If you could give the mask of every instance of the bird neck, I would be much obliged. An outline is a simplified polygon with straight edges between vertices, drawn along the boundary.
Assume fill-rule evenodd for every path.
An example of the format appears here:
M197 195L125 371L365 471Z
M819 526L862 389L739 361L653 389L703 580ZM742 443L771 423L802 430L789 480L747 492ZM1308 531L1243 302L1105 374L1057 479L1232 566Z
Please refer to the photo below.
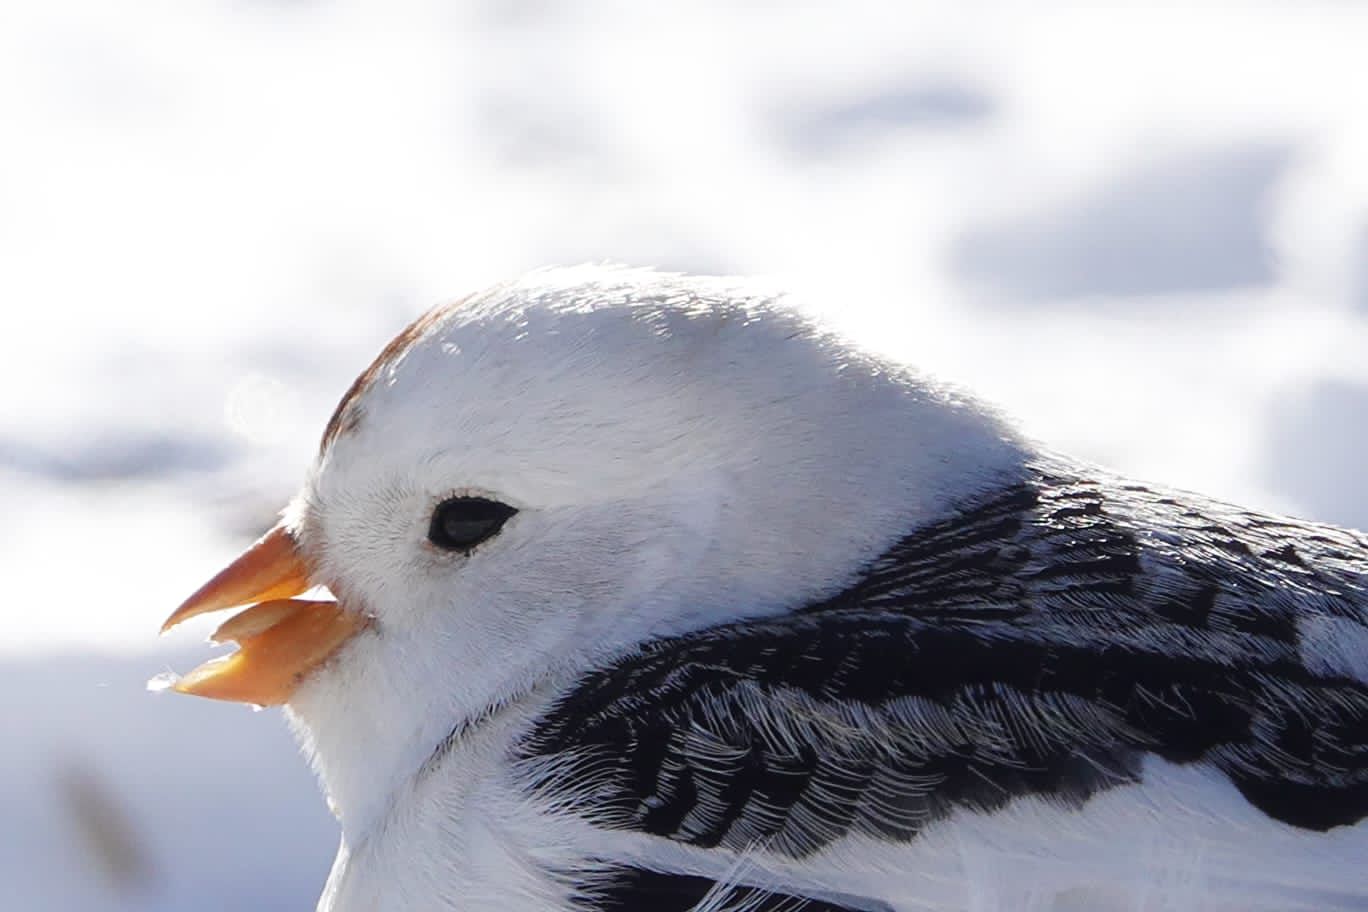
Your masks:
M348 845L359 846L373 832L383 827L390 812L439 768L460 767L466 774L452 778L452 786L464 788L475 780L475 768L502 753L548 699L574 676L567 668L512 669L502 685L488 676L481 678L489 689L476 693L445 688L437 682L450 681L450 667L432 668L420 662L384 663L385 656L425 654L413 644L396 643L402 632L383 631L364 634L373 639L354 644L355 654L342 657L330 674L321 674L303 684L286 708L291 727L310 760Z

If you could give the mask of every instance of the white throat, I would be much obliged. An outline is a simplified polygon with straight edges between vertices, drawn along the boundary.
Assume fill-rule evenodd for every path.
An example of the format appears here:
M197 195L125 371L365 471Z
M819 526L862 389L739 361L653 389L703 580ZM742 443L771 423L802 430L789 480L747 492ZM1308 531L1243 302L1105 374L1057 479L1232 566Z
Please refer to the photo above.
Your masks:
M319 776L330 807L341 826L345 842L356 846L376 829L431 768L458 752L463 742L484 735L493 727L513 734L507 719L525 714L530 706L546 704L546 695L569 682L570 676L560 669L528 669L521 688L494 695L487 704L472 708L441 688L415 664L389 665L354 653L338 657L344 669L329 669L303 685L287 708L288 719ZM363 634L371 641L353 644L353 653L373 652L377 656L402 645L387 642L384 631ZM372 682L374 686L357 686L358 681Z

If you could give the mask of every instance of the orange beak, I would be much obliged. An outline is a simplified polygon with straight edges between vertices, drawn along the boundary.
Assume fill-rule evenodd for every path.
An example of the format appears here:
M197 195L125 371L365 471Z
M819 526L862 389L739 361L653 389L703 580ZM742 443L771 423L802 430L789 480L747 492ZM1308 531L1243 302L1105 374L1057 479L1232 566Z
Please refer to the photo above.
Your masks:
M211 635L214 642L237 642L238 651L199 666L171 686L178 692L211 698L271 706L287 702L299 683L367 624L365 616L343 610L336 602L293 599L311 587L309 572L299 554L295 538L284 525L278 525L190 597L162 625L163 634L192 616L257 603L226 621Z

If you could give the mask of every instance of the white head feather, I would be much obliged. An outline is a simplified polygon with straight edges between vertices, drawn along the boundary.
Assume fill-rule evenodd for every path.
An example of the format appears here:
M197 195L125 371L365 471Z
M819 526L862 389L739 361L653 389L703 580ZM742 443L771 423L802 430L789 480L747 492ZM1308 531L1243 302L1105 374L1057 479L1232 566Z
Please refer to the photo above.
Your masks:
M346 400L294 511L303 550L342 602L376 621L297 691L289 707L350 840L375 827L397 792L457 724L540 683L555 686L648 640L743 617L786 611L842 587L869 560L917 525L945 515L959 501L1011 479L1022 468L1023 446L989 411L894 364L875 358L764 291L733 280L691 278L616 268L582 267L538 272L429 314L391 345ZM441 551L425 541L433 508L444 499L465 492L504 501L519 510L498 535L466 555Z

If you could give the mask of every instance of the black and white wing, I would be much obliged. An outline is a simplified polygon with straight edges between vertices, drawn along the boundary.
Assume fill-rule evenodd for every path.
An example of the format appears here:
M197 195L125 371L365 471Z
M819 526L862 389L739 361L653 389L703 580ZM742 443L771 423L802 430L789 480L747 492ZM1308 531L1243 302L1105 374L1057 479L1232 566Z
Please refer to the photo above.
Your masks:
M1357 533L1272 518L1132 485L1081 480L1042 471L1034 481L908 537L871 566L855 587L780 618L744 621L657 643L586 678L542 719L522 749L526 765L560 772L537 779L537 793L573 805L607 831L637 833L691 849L769 860L768 871L842 865L840 845L915 847L937 823L959 813L993 815L1023 800L1074 811L1115 790L1144 783L1153 762L1200 772L1281 835L1354 833L1368 849L1368 542ZM755 891L706 906L718 893L709 879L627 866L603 893L604 909L892 909L887 888L859 895L837 876L800 880L792 893ZM1286 908L1368 908L1368 874L1307 886L1279 873Z

